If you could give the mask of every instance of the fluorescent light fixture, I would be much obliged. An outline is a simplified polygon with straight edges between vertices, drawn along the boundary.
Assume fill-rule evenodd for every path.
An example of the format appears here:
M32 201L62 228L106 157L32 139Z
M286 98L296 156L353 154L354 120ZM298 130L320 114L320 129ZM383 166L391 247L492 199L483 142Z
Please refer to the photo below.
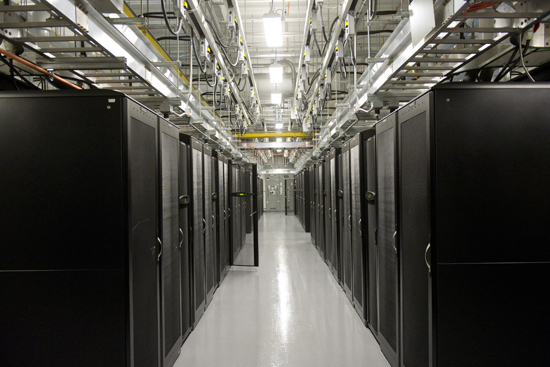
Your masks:
M282 138L276 138L276 142L278 143L282 143Z
M277 12L271 11L263 15L264 30L266 38L266 42L268 47L278 47L282 46L282 24L281 17Z
M282 96L281 93L272 93L271 96L271 103L274 104L280 104L282 100Z
M282 152L282 149L277 149L277 152Z
M48 52L45 52L44 55L50 58L56 58L54 55Z
M449 28L453 28L457 27L460 23L460 21L454 21L447 27Z
M275 126L276 130L277 128L278 130L283 128L283 123L276 123Z
M283 79L283 67L281 64L275 63L269 66L270 79L271 83L275 84L279 84L282 83Z

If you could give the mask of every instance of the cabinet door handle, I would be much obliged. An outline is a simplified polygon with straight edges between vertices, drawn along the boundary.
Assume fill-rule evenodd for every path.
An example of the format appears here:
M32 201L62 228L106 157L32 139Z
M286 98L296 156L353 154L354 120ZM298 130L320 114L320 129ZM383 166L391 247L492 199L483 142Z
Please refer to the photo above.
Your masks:
M395 240L397 233L397 231L395 231L392 239L392 244L395 252L397 253L397 249Z
M223 219L226 220L226 210L223 210L224 215Z
M230 218L231 214L231 210L232 209L228 208L228 218Z
M358 224L360 233L362 236L362 232L361 225L362 219L359 219Z
M179 244L180 249L184 240L184 234L181 228L179 228L179 232L180 232L182 237L180 242Z
M328 211L329 219L332 219L332 211L330 207L329 207Z
M429 270L431 270L431 266L428 261L427 256L429 250L431 246L431 243L428 243L428 244L425 251L425 261L427 266Z
M349 227L351 230L351 215L349 215L348 218Z
M203 217L203 233L205 233L206 229L206 221Z
M212 223L212 229L214 229L215 225L215 217L216 216L212 215L213 222Z
M157 237L157 239L160 245L160 249L159 253L157 257L157 261L161 261L160 260L163 250L163 246L161 241L160 238Z

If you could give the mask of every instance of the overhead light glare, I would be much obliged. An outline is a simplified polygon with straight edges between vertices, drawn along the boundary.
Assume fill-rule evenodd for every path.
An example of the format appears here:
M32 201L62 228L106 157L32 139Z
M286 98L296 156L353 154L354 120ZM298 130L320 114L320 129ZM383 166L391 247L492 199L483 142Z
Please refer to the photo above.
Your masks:
M282 152L282 149L277 149L277 152L280 152L278 153Z
M281 17L277 12L271 11L263 15L264 32L266 37L266 42L268 47L278 47L282 46L282 26Z
M271 96L271 103L274 104L281 104L282 98L282 97L281 93L272 93Z
M269 66L270 79L271 83L275 84L279 84L282 83L283 79L283 67L281 64L275 63Z
M275 128L279 130L283 128L283 123L276 123L275 126Z
M282 143L282 138L276 138L276 142L278 143Z

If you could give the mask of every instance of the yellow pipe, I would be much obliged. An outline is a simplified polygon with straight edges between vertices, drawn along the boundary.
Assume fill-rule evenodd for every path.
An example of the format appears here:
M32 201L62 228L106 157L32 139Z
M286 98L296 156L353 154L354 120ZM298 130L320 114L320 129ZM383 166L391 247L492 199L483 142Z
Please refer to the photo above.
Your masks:
M237 135L236 138L241 139L267 138L274 138L278 137L287 138L291 137L292 138L311 138L315 135L312 134L311 136L307 134L303 133L295 132L267 132L265 133L250 133L243 135Z

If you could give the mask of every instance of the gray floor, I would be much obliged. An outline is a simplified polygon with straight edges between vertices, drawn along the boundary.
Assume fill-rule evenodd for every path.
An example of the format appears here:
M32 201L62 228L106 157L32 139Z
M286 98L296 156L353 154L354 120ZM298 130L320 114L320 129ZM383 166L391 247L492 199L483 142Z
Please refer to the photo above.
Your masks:
M303 231L296 217L286 216L282 213L265 213L260 223L260 268L233 268L215 294L214 298L200 322L183 346L175 367L222 367L252 367L285 366L305 367L364 366L372 367L389 366L370 331L364 326L310 241L310 234Z

